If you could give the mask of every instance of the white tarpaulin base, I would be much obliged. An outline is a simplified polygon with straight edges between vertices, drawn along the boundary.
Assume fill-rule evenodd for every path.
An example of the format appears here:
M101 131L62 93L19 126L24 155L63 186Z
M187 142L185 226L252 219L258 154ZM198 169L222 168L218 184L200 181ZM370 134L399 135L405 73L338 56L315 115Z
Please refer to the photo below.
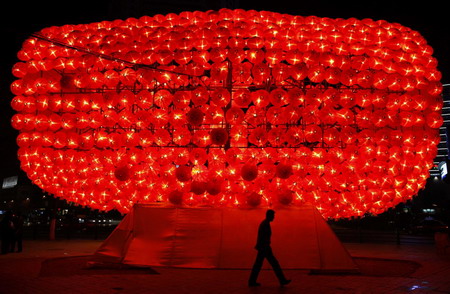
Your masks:
M133 209L95 252L93 261L115 262L138 266L168 266L172 267L250 269L258 252L254 249L259 224L265 217L266 208L250 209L222 208L183 208L152 205L135 205ZM300 207L278 208L272 225L272 248L283 269L305 269L329 271L357 271L357 267L349 254L317 210L311 204Z

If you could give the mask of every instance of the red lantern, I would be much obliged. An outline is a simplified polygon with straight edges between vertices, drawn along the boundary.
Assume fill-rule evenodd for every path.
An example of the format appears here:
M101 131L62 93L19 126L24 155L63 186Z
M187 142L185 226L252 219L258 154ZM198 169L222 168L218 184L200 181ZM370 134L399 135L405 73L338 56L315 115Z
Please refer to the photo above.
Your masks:
M197 195L201 195L206 192L206 183L202 182L194 181L192 181L191 186L191 191L195 194Z
M172 102L172 94L167 90L163 89L155 93L154 98L153 96L154 102L154 104L159 107L164 109L168 107Z
M255 192L251 192L247 197L246 202L249 206L254 207L256 207L260 205L261 204L261 200L262 196L259 194Z
M293 199L293 192L289 190L284 190L278 193L278 200L281 204L286 205L288 205L292 203Z
M202 124L204 117L204 113L198 108L193 108L186 114L188 123L189 123L194 126L198 126Z
M168 195L168 201L175 205L181 205L183 202L183 192L177 190L173 190L175 191L171 191Z
M212 144L217 145L224 145L228 140L228 134L226 130L221 128L217 128L219 129L213 129L211 132L211 140Z
M206 184L206 190L209 194L214 196L218 194L222 191L223 181L223 179L215 177L211 178L210 178L208 182Z
M252 181L256 179L258 175L258 169L256 165L250 164L246 164L245 166L244 164L241 170L241 175L244 180L248 181Z
M291 165L289 164L283 163L279 163L276 168L276 176L282 179L286 179L290 177L293 173L293 169Z
M127 166L123 166L121 167L117 167L114 172L114 176L120 181L125 181L129 180L131 175L130 174L130 170Z
M230 101L230 94L227 89L223 88L219 88L212 92L211 97L212 102L216 105L220 107L224 107L227 106Z
M190 167L186 166L182 165L184 166L180 166L176 169L176 173L175 174L177 179L182 182L186 182L190 180L191 180L191 174L192 170Z

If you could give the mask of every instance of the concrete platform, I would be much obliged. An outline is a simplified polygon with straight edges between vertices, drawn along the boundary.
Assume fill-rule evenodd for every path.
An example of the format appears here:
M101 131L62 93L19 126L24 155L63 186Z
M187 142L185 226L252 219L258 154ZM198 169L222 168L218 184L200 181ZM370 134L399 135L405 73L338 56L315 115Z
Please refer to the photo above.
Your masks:
M207 270L170 268L158 267L143 269L111 267L100 267L88 268L86 262L102 241L86 240L58 240L54 241L32 240L24 240L24 252L0 255L0 293L98 293L212 293L216 294L247 293L397 293L450 293L450 255L438 253L434 245L408 245L343 243L351 255L361 267L361 274L313 274L307 270L285 270L286 276L292 279L292 283L280 289L274 274L270 269L262 271L258 280L263 285L256 288L248 288L247 283L249 270ZM280 260L282 266L284 261Z

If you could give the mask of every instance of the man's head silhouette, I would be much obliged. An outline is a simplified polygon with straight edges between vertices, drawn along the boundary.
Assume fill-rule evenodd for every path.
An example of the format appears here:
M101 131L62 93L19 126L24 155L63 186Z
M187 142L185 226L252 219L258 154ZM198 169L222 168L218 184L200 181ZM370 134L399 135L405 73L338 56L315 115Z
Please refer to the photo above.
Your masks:
M274 220L275 215L275 211L271 209L268 209L266 212L266 219L271 222L272 221Z

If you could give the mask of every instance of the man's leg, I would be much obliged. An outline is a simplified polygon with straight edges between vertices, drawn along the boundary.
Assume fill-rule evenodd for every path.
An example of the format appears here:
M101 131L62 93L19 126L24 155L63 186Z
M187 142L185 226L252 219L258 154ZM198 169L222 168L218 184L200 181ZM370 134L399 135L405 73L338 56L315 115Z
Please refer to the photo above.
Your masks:
M266 258L271 265L276 275L280 282L280 283L284 283L286 280L286 279L281 268L279 263L275 256L274 256L272 251L270 248L267 252Z
M255 285L260 271L262 267L265 256L265 254L263 250L258 250L258 253L254 264L249 278L248 284L251 285Z

